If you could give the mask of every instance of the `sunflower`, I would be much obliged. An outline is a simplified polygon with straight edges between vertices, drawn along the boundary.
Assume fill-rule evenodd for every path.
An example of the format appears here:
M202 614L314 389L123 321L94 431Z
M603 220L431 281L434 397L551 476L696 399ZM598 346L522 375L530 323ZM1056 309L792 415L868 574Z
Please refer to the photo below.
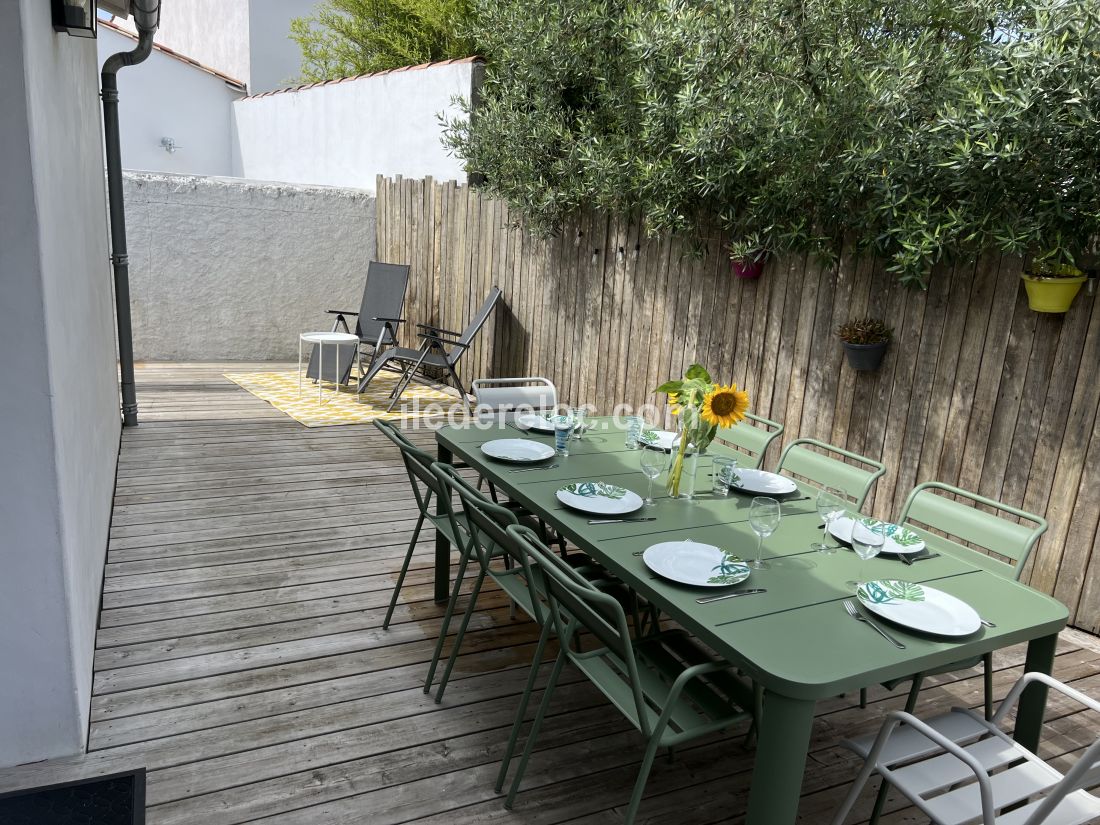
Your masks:
M670 411L672 415L678 415L679 411L678 398L678 393L671 392L667 394L670 407Z
M704 421L720 426L729 427L743 420L749 404L749 397L747 392L737 389L736 383L728 386L718 385L704 397L701 416Z

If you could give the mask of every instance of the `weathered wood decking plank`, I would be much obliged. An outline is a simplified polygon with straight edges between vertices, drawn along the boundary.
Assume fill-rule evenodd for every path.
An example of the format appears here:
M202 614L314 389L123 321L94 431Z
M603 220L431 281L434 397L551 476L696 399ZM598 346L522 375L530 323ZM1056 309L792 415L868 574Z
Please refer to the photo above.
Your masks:
M370 426L306 430L220 377L242 365L143 365L138 372L139 399L157 420L124 434L97 649L88 754L0 772L0 791L145 765L149 770L148 821L153 825L264 823L268 825L541 823L620 822L641 754L638 739L590 686L568 670L514 813L506 813L491 784L536 638L531 622L511 619L502 593L488 591L472 625L444 704L436 705L421 689L442 613L431 597L432 531L425 530L390 631L379 627L410 534L412 503L398 459ZM737 821L743 811L753 758L735 738L714 736L656 765L642 810L646 821L685 825ZM872 689L870 709L861 712L849 696L820 704L800 813L807 823L826 821L853 777L857 763L836 745L842 737L870 731L903 697ZM1068 632L1059 645L1055 674L1094 694L1100 692L1100 644ZM1078 753L1100 725L1055 699L1045 754L1057 762ZM981 679L971 672L934 678L922 697L921 712L981 703ZM1021 671L1024 649L1012 648L996 655L995 691L1001 697ZM913 822L913 812L891 799L883 823ZM430 447L430 433L417 432L414 440ZM869 815L869 793L858 812Z

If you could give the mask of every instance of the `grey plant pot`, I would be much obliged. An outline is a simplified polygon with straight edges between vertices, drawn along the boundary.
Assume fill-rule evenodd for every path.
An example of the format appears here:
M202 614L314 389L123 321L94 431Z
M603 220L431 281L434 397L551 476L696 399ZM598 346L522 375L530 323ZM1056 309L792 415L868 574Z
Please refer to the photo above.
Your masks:
M862 371L873 371L878 369L882 361L889 343L889 341L871 344L854 344L842 341L847 357L849 365L853 370Z

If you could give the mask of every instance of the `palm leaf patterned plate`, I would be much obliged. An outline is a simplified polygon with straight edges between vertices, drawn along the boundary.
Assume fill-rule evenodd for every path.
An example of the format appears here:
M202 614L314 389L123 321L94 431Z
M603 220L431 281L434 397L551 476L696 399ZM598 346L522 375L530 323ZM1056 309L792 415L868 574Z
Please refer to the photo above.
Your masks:
M885 524L886 541L881 553L905 555L921 553L925 548L925 543L916 533L901 525L882 522L871 517L846 515L834 519L830 525L829 532L840 541L850 544L854 533L862 532L877 528L878 524Z
M866 609L894 623L913 629L939 636L957 637L970 635L981 628L981 618L973 608L956 597L937 589L916 583L894 580L881 580L863 583L857 590L857 598Z
M603 515L621 515L633 512L642 507L643 501L639 495L625 488L598 481L583 481L569 484L557 490L556 495L557 499L568 507L588 513Z
M643 561L650 570L665 578L684 584L705 587L722 587L734 585L746 580L750 574L750 568L738 557L718 547L688 540L665 542L650 546L643 552Z
M557 416L552 413L526 413L517 416L515 420L516 427L526 430L531 430L550 434L554 433L554 420ZM582 426L582 430L586 431L592 427L592 423L586 422Z

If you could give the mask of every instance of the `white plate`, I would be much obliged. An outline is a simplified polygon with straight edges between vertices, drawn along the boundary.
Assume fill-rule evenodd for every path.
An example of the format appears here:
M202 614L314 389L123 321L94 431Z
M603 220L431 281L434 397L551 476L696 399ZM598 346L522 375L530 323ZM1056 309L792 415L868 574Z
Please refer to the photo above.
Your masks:
M886 540L881 552L887 554L907 555L921 553L925 548L925 543L917 534L902 526L886 523ZM828 532L840 541L851 544L854 530L858 535L870 533L869 527L879 525L879 521L870 517L860 517L843 516L833 519Z
M486 455L492 458L513 463L533 463L552 458L555 454L554 448L545 443L528 439L496 439L482 444L480 449Z
M542 415L534 413L526 413L521 415L516 416L515 421L516 426L522 429L550 434L554 434L553 414L548 414ZM585 422L582 426L585 431L591 428L592 424Z
M640 443L645 446L669 452L679 444L679 436L678 432L647 429L644 429L639 437Z
M793 480L770 472L748 468L737 468L737 474L739 482L732 484L730 488L763 495L783 495L792 493L797 491L797 485Z
M981 618L974 609L959 599L942 591L923 585L893 580L882 580L866 583L857 590L857 599L870 611L894 623L917 630L936 635L954 637L971 635L981 628Z
M707 587L723 587L738 584L750 576L750 567L736 556L727 553L716 546L688 541L662 542L651 546L643 552L643 560L648 568L659 575L684 584Z
M637 494L624 488L598 481L584 481L570 484L556 491L556 497L566 506L589 513L601 515L620 515L633 512L642 507L644 501Z

